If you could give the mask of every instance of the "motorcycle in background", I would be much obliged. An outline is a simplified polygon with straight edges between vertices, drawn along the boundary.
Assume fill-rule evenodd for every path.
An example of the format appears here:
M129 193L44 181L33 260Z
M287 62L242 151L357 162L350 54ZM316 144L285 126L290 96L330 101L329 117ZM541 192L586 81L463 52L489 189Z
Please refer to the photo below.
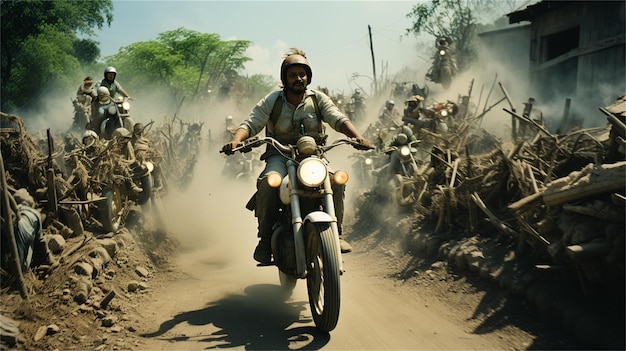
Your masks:
M79 101L78 98L71 99L72 104L74 108L73 116L73 120L71 130L77 132L84 132L87 128L91 120L91 97L84 101Z
M344 171L331 171L325 156L327 151L341 145L351 145L358 149L370 149L352 139L340 139L329 145L319 146L311 136L301 136L295 145L284 145L270 137L254 137L246 140L232 151L249 152L253 148L268 144L288 159L287 164L288 174L284 178L278 173L272 173L267 178L269 185L279 189L281 206L280 214L271 237L273 264L278 267L280 284L289 295L293 290L298 279L306 279L309 304L316 327L323 332L328 332L334 329L338 322L340 306L340 276L343 272L339 241L339 235L333 199L332 183L343 185L348 181L348 174ZM254 196L246 207L254 211Z
M107 106L99 108L104 111L104 115L98 126L95 126L100 137L109 140L111 139L114 131L118 128L124 128L131 132L133 131L134 121L130 116L130 99L125 97L118 96Z
M421 176L427 167L422 161L417 158L419 140L410 140L408 134L412 134L404 129L411 130L407 127L405 127L395 136L393 144L384 152L389 155L388 163L376 170L377 178L376 188L377 193L387 198L392 202L402 206L408 206L416 201L418 193L421 189L420 185L425 184L425 179Z
M458 71L455 57L451 47L452 42L448 37L437 37L436 44L437 52L434 56L432 65L426 74L426 78L436 83L440 83L445 89L449 88L454 77Z
M239 153L226 158L223 170L222 171L222 176L232 179L245 181L253 179L257 177L258 173L257 169L262 166L262 161L260 161L258 155L252 153L242 154L244 153Z

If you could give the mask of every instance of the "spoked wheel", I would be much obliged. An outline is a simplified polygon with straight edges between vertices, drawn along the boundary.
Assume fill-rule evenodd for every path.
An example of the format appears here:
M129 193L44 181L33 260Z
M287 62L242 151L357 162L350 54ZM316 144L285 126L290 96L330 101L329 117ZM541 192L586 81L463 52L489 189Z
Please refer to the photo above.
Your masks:
M336 239L329 223L316 223L306 222L304 225L304 231L306 243L306 258L308 267L307 282L308 297L311 311L316 327L323 332L329 332L335 328L338 322L340 307L340 290L339 251Z
M152 194L152 190L154 185L153 177L150 173L140 178L141 187L143 188L142 192L138 194L137 204L141 205L147 203L150 198Z
M390 184L392 195L397 204L401 206L406 206L412 203L414 191L414 184L406 182L403 176L397 173L390 182Z
M450 87L452 80L452 73L450 68L446 66L445 66L441 68L441 78L440 80L443 87L443 88L447 89Z
M105 189L101 195L106 199L99 203L99 208L98 208L102 225L107 232L114 232L118 230L121 223L124 203L121 193L115 186L113 189Z

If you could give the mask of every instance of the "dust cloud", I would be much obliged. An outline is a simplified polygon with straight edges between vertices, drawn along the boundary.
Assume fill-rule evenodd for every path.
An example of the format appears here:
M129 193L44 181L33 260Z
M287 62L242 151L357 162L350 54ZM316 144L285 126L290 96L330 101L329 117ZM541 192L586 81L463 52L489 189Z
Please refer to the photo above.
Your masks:
M211 150L207 147L200 156L192 183L184 192L173 192L163 199L169 220L170 236L178 240L181 244L183 252L209 260L215 264L228 264L239 261L247 262L251 261L252 251L257 242L256 233L256 219L251 211L245 210L245 205L256 189L253 181L246 182L226 177L221 174L224 164L223 156L218 154L217 147Z

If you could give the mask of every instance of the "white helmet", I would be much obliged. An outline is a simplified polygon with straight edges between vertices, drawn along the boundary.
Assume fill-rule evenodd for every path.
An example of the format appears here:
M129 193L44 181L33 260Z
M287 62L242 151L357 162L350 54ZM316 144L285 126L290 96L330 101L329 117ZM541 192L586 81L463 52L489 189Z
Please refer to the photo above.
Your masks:
M105 95L110 96L110 92L108 88L105 86L99 86L97 90L97 92L98 96L103 95Z
M131 132L126 129L127 128L120 127L118 128L117 128L113 131L112 136L113 138L126 139L130 139L133 137L132 136Z
M106 79L107 72L108 73L114 73L114 77L115 77L117 73L115 68L111 66L107 66L109 67L106 67L103 74Z
M100 138L99 137L95 131L91 130L87 130L83 133L82 140L83 145L87 146L91 146L96 141ZM88 138L94 138L90 141L88 141ZM87 144L88 142L89 144L89 145Z
M99 86L97 90L98 99L100 103L104 104L108 104L110 101L110 93L109 89L105 86Z
M386 107L389 107L391 105L395 105L395 102L392 100L387 100L386 103Z

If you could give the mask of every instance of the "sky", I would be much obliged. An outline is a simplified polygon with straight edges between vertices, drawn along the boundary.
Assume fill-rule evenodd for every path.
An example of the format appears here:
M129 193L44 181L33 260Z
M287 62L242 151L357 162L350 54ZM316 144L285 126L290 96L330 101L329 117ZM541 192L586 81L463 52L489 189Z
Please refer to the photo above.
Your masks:
M305 51L313 70L312 87L328 87L331 92L338 91L351 92L354 88L363 87L367 93L371 89L374 77L368 27L371 26L371 33L377 77L385 76L390 80L406 67L423 72L418 83L423 83L423 77L429 65L428 52L418 52L417 43L429 41L429 37L418 39L413 34L406 36L406 29L411 27L412 22L407 16L417 1L220 1L198 0L194 1L124 0L113 1L114 11L111 26L96 31L102 57L117 53L120 48L136 42L156 40L159 34L182 27L203 33L217 33L222 40L247 40L253 42L245 54L253 60L246 64L243 75L264 74L271 75L279 82L279 68L284 53L291 47L297 47ZM117 67L119 80L123 82L123 67Z

